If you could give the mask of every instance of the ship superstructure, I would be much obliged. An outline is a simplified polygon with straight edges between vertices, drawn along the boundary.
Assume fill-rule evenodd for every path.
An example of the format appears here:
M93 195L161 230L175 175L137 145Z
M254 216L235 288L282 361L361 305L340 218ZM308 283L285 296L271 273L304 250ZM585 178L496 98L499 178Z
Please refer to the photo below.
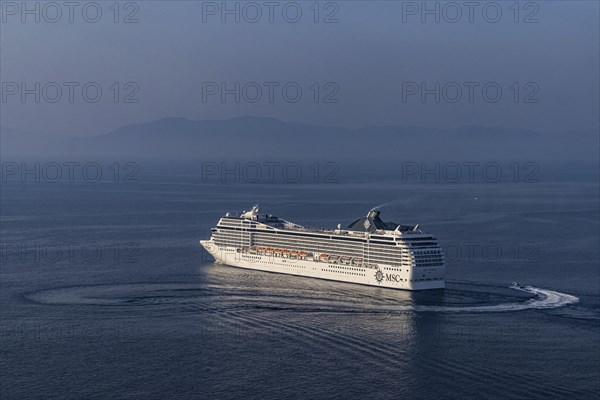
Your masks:
M201 245L215 258L216 262L236 267L391 288L413 290L444 288L445 263L443 253L435 237L420 230L418 226L401 225L382 221L379 210L372 210L364 217L356 220L343 230L339 224L337 229L307 228L271 215L261 215L259 205L254 205L251 210L242 212L239 216L228 213L220 219L209 240L200 240Z

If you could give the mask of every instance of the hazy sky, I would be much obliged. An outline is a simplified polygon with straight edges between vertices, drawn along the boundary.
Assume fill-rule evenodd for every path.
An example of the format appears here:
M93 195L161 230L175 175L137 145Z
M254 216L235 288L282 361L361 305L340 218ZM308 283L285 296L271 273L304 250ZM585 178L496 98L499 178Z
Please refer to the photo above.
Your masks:
M118 14L113 1L77 2L71 7L61 2L27 2L28 14L21 2L1 2L0 66L2 86L1 125L32 131L83 136L103 133L128 124L175 116L197 119L216 119L246 115L269 116L291 121L349 127L372 125L415 125L441 127L468 125L504 126L544 130L599 129L599 1L554 1L520 2L516 8L513 1L479 2L386 2L356 1L316 2L221 2L181 1L147 1L121 2Z

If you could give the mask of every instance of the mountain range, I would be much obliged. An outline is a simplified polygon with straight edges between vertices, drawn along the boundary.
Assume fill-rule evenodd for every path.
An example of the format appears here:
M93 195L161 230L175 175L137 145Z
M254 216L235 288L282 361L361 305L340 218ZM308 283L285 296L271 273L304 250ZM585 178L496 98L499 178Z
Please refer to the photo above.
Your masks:
M184 118L165 118L149 122L125 126L114 131L96 136L71 138L46 135L1 127L0 150L1 157L55 157L144 158L192 160L201 158L214 160L227 159L320 159L356 161L361 163L382 160L414 160L515 159L542 160L596 160L598 153L598 133L580 131L552 133L502 127L466 126L445 129L405 126L372 126L356 129L322 126L283 121L272 118L246 116L222 120L196 121Z

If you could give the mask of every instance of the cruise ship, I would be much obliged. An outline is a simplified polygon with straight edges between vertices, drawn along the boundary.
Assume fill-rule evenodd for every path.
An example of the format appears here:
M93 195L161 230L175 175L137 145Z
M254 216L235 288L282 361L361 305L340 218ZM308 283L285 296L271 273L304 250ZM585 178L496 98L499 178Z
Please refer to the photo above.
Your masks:
M443 252L434 236L421 231L418 225L410 226L382 221L379 210L370 210L366 216L358 219L343 230L340 224L334 229L307 228L271 215L261 215L259 206L255 205L248 211L244 211L238 215L227 213L212 230L211 238L199 242L215 259L217 263L249 269L397 289L412 290L439 289L444 287L445 262Z

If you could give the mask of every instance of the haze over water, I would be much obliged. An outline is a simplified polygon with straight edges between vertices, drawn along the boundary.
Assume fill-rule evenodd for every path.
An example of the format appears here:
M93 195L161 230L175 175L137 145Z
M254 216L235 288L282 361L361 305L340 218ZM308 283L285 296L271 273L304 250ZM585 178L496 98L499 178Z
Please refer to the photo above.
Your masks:
M0 398L5 399L371 399L592 399L600 392L600 195L599 172L600 3L596 1L301 1L291 2L191 1L52 2L0 1ZM258 202L265 212L307 227L345 227L376 207L384 220L419 228L438 237L446 258L446 289L410 292L218 266L199 244L225 213L246 210Z

